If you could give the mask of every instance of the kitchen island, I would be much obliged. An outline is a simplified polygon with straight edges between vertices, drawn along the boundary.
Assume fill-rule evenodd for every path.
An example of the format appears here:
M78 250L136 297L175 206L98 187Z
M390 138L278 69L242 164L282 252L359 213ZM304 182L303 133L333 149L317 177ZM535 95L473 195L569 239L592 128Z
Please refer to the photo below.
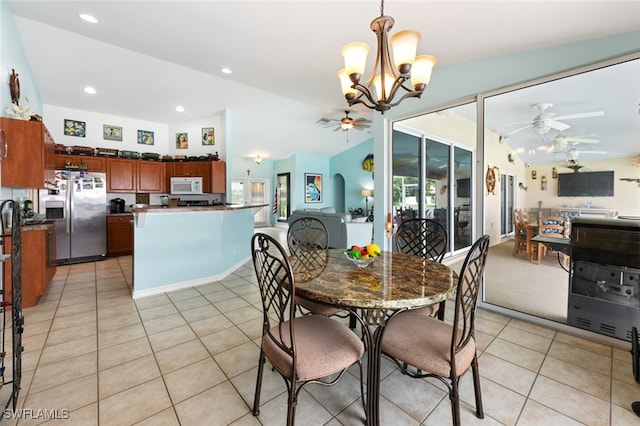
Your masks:
M148 206L132 208L133 218L133 297L138 298L212 282L222 279L251 258L250 241L254 231L254 214L267 204L254 204L252 205L233 205L174 207Z

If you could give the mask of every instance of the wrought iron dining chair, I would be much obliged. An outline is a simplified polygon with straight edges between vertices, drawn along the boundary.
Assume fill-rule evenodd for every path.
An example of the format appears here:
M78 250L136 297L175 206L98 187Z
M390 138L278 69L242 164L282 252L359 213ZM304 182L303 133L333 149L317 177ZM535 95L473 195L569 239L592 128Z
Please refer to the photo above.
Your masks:
M320 273L325 268L328 261L328 251L329 237L328 232L324 224L316 218L308 217L303 217L296 220L290 224L287 234L287 244L294 272L305 279L312 279ZM329 316L345 312L334 307L323 305L299 296L295 296L297 305L311 313Z
M252 412L255 417L260 413L260 396L265 362L268 360L285 381L288 393L287 425L294 425L295 413L299 392L307 384L314 383L330 386L336 384L350 366L357 363L360 369L361 379L361 395L364 406L364 392L362 382L362 366L360 361L364 351L364 347L358 336L345 326L322 315L310 315L295 317L296 304L295 299L295 281L290 261L283 247L271 236L261 233L255 233L251 241L252 259L261 295L263 310L263 325L254 402Z
M438 262L442 261L446 252L448 239L446 230L440 223L434 220L425 218L418 218L404 221L397 230L395 239L397 251L404 253L422 257ZM439 305L428 306L418 310L425 315L433 315L439 312L439 319L444 319L444 301Z
M451 403L453 425L460 425L459 379L470 367L473 375L476 409L476 417L484 418L475 337L475 314L478 295L485 266L489 245L489 235L484 235L473 244L466 257L459 275L453 323L444 322L431 317L422 315L411 310L399 314L388 323L382 339L382 352L394 360L403 373L413 378L421 378L428 377L437 378L447 386Z

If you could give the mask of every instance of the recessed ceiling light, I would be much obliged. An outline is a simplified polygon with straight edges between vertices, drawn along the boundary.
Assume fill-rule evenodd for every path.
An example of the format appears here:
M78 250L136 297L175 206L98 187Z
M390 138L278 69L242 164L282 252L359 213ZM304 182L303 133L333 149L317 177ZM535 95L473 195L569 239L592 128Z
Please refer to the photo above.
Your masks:
M179 112L184 112L184 107L179 105L179 106L176 107L176 111Z
M227 74L231 74L232 72L232 70L228 68L224 67L226 68L221 68L220 72Z
M89 94L95 94L97 93L95 88L88 86L84 88L84 91Z
M96 24L98 21L96 18L91 15L87 14L79 14L79 17L84 20L88 22Z

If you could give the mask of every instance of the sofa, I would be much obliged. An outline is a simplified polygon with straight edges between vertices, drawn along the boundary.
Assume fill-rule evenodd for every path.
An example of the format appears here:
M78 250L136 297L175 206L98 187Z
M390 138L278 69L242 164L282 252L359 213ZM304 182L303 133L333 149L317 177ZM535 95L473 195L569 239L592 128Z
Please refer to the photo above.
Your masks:
M347 248L353 245L362 245L372 242L373 222L361 222L356 220L352 220L351 215L347 213L336 213L334 208L330 208L294 210L288 218L289 225L294 221L303 217L312 217L321 221L327 229L329 236L329 248Z

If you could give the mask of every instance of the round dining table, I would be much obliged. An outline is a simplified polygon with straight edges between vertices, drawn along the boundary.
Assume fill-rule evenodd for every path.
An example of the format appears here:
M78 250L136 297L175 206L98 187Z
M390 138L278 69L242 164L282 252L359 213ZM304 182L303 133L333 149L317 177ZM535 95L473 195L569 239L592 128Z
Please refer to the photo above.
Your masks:
M345 254L344 249L332 249L324 251L318 251L318 257L323 262L315 262L315 266L306 268L302 265L309 262L298 262L292 257L292 266L294 273L296 295L320 304L342 309L351 313L361 324L367 352L366 414L366 425L380 425L379 405L381 346L385 326L394 316L403 311L437 304L446 300L456 293L457 273L443 264L420 257L397 252L384 252L366 267L362 268L356 266Z

